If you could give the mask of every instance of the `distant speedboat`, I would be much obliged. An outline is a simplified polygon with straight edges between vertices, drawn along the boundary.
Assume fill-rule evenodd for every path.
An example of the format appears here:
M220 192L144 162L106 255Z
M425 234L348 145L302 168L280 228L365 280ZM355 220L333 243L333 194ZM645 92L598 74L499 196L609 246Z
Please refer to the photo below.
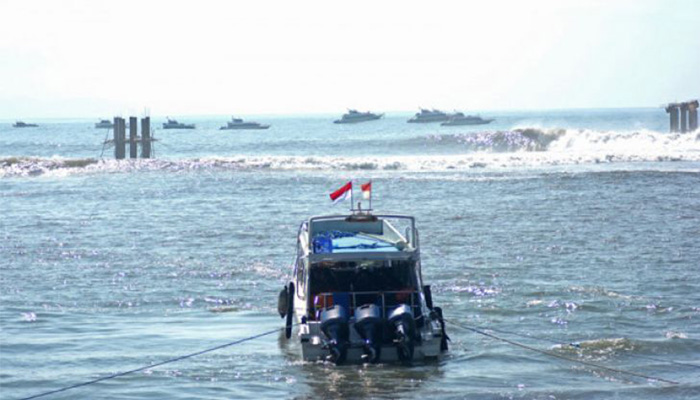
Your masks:
M220 127L220 130L248 130L248 129L252 130L256 130L269 129L270 125L261 124L257 122L246 122L239 118L232 117L232 120L228 122L226 126Z
M342 115L341 119L333 121L337 124L356 123L374 120L377 120L383 117L384 114L377 114L370 112L358 112L357 110L351 109L346 114Z
M16 123L12 125L15 128L21 128L38 127L38 125L36 124L29 123L25 123L22 121L17 121Z
M443 122L449 120L450 116L446 113L442 111L434 109L433 110L423 109L421 108L419 113L416 113L415 116L407 121L409 123L420 123Z
M484 119L477 115L465 115L461 112L457 112L451 116L448 121L441 123L441 126L451 126L474 125L478 125L487 124L493 121L493 119Z
M105 120L103 119L96 123L95 124L95 128L99 128L98 129L102 128L106 128L110 129L114 127L113 122L109 120Z
M178 122L177 120L168 118L166 123L163 123L163 129L195 129L195 124L186 124Z

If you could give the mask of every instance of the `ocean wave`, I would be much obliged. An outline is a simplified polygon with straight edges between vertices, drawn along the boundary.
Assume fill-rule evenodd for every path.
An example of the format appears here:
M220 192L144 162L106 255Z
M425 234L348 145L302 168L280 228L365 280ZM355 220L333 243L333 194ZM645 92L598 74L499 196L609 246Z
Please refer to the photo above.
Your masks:
M499 131L485 131L456 134L430 135L425 138L430 143L453 145L458 145L473 151L502 152L559 152L580 153L585 152L608 153L658 153L662 151L682 152L687 151L700 151L700 131L682 134L678 133L671 134L645 130L623 131L600 131L581 129L570 129L518 128L513 130Z
M0 177L60 176L81 173L124 173L142 171L185 171L219 169L226 170L371 171L445 171L487 168L537 167L542 166L610 163L700 161L700 133L668 134L650 131L606 132L584 130L527 128L510 131L480 132L456 135L429 136L423 139L433 143L447 143L452 147L460 143L468 147L462 154L355 156L311 156L249 155L217 156L185 159L109 160L90 158L69 159L65 158L10 157L0 158Z

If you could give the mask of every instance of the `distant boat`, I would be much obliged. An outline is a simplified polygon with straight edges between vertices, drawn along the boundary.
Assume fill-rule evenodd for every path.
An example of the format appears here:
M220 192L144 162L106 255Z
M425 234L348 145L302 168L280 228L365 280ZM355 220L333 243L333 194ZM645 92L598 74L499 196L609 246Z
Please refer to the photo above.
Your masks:
M469 115L465 116L462 112L458 112L452 115L451 115L448 121L441 123L441 126L451 126L474 125L478 125L487 124L493 121L493 119L484 119L479 116Z
M370 112L359 112L353 109L349 109L347 114L342 115L341 119L333 121L337 124L356 123L374 120L377 120L383 117L384 114L377 114Z
M163 123L163 129L195 129L195 124L186 124L178 122L177 120L168 118L166 123Z
M257 129L255 130L269 129L270 125L261 124L257 122L246 122L239 118L232 117L232 120L228 122L226 126L220 127L220 130L243 130L252 129L250 130Z
M96 123L95 124L95 128L108 128L110 129L114 127L113 122L109 120L105 120L103 119Z
M450 116L446 113L442 111L434 109L433 110L423 109L421 108L419 113L416 113L415 116L407 121L409 123L420 123L443 122L449 120Z
M21 128L38 127L38 124L26 123L22 121L17 121L16 123L12 125L15 128Z

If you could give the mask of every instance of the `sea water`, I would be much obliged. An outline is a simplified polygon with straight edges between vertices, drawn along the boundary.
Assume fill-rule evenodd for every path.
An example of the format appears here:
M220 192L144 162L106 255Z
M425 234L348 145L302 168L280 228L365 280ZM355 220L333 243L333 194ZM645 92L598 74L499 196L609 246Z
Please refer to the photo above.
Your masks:
M346 366L300 362L298 345L275 334L181 361L50 396L57 399L362 398L488 398L591 399L699 398L700 390L700 133L667 133L667 116L662 109L484 112L496 121L488 125L461 127L405 123L411 114L391 113L381 120L352 125L334 125L335 115L261 116L254 118L273 127L258 131L219 131L229 117L180 117L183 122L198 124L196 130L161 130L159 118L153 118L156 159L113 161L113 149L102 146L110 131L94 129L94 120L37 120L38 128L14 129L8 120L0 125L0 399L21 398L199 351L283 326L276 309L278 291L289 281L299 223L311 215L346 212L348 202L333 206L327 195L349 180L373 182L374 209L415 215L421 237L424 280L431 285L435 304L443 308L451 343L447 357L429 364ZM543 355L465 330L457 323L570 358L679 382L672 385Z

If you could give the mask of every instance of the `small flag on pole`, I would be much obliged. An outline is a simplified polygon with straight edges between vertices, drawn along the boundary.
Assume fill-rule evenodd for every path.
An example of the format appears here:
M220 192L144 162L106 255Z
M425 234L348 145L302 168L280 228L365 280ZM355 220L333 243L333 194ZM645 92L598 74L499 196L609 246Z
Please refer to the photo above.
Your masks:
M371 188L372 182L370 181L366 183L361 185L361 189L363 194L363 198L366 199L370 199L371 197Z
M342 187L335 191L330 194L330 199L335 203L337 203L346 199L348 195L348 194L352 195L352 182L350 181L343 185Z

